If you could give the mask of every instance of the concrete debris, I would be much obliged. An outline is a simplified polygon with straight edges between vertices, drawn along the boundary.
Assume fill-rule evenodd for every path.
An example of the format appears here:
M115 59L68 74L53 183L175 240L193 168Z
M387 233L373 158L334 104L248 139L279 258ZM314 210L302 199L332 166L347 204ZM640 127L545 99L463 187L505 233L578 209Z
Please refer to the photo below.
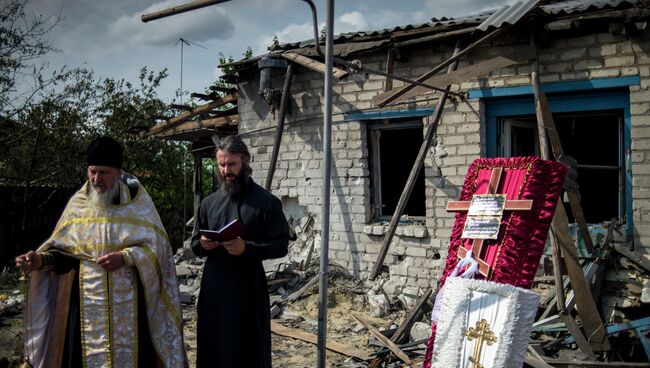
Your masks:
M411 341L427 340L431 334L431 324L423 322L416 322L413 326L410 331L410 337Z

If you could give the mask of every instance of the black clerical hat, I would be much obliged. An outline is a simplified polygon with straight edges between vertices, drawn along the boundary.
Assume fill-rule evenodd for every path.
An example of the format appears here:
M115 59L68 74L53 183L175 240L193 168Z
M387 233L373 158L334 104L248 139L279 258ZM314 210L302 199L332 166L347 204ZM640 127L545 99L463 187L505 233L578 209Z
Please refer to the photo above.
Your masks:
M91 142L87 149L87 162L88 166L106 166L121 169L123 162L123 149L119 142L109 137L101 136Z

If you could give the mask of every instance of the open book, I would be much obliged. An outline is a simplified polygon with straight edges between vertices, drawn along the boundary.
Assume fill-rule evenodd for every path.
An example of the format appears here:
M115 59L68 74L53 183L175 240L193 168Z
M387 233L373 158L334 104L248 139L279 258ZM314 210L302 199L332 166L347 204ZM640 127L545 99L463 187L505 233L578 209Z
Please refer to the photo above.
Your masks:
M242 236L245 228L244 224L237 219L235 219L227 224L219 230L199 230L200 234L201 234L213 241L227 241L235 239Z

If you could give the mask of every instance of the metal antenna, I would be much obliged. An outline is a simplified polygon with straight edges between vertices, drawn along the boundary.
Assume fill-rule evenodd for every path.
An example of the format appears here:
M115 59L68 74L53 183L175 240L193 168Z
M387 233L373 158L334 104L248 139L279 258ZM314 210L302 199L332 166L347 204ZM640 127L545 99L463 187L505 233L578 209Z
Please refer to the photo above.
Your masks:
M184 48L185 45L189 46L193 45L204 49L208 49L204 46L199 44L180 37L178 41L173 45L181 44L180 61L180 83L179 100L179 104L182 105L183 101L183 70ZM186 161L184 156L183 159L183 212L182 235L184 239L187 225L187 178Z
M192 45L200 47L207 50L206 47L199 44L180 37L178 41L173 45L181 44L180 51L181 49L180 56L180 83L179 100L179 104L183 105L182 104L183 100L183 70L184 48L185 45L190 46Z

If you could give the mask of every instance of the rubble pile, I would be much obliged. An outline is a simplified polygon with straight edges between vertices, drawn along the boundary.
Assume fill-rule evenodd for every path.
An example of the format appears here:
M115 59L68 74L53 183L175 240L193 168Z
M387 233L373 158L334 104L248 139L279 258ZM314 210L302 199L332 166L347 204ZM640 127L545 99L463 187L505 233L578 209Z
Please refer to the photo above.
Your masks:
M333 263L330 267L327 308L327 366L344 368L379 367L404 367L407 360L414 367L422 363L430 330L430 312L436 292L431 289L405 288L400 295L392 295L383 289L384 279L372 283L364 282ZM608 367L641 366L650 360L647 349L650 314L647 307L650 302L650 269L647 260L637 256L629 248L629 243L615 241L613 236L596 237L597 251L591 256L581 256L584 273L607 327L611 347L609 351L597 352L598 366ZM273 341L273 362L276 367L313 367L317 359L319 262L319 255L315 245L321 241L313 227L313 218L292 222L296 236L286 257L265 262L271 306ZM547 256L542 262L532 289L542 297L530 342L527 362L533 367L557 367L580 366L574 362L588 360L572 338L558 314L553 273ZM23 298L18 281L18 274L5 271L1 276L0 303L0 366L17 367L22 357L22 318ZM194 257L187 244L176 255L176 268L183 307L185 341L191 365L196 361L196 306L204 260ZM580 327L582 322L576 312L569 280L565 275L563 292L566 308Z

